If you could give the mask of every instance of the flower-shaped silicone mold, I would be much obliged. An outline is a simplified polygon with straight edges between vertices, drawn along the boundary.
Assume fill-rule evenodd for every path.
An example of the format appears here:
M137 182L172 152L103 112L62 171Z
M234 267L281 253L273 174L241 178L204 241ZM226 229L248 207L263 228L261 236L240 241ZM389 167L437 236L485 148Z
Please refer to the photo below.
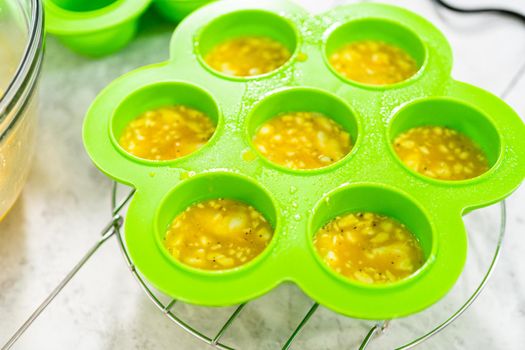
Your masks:
M136 266L153 285L170 296L187 302L205 305L228 305L244 302L266 292L285 281L293 281L316 301L344 315L370 319L388 319L410 314L428 307L446 294L461 273L467 252L467 236L462 219L463 213L501 200L517 188L525 174L525 128L519 117L501 100L489 93L451 78L452 57L450 47L441 33L424 19L403 9L379 4L363 4L346 6L315 17L287 0L249 2L224 0L199 10L182 23L172 36L170 61L135 70L115 81L99 94L87 114L84 127L84 145L96 165L111 178L137 188L126 218L126 244ZM350 211L372 211L388 215L402 221L418 237L424 251L425 263L414 275L400 282L384 285L367 285L344 278L329 269L316 253L313 244L313 236L320 227L338 215ZM171 257L163 247L162 239L171 220L188 206L198 201L217 197L238 199L253 205L267 217L275 229L274 237L265 251L246 265L227 271L204 271L187 267ZM279 112L316 111L335 119L350 133L355 144L350 154L333 165L317 170L290 170L270 163L255 150L251 140L256 128ZM142 112L160 106L180 103L197 108L207 113L217 124L216 132L207 145L195 153L176 160L155 162L138 159L122 150L117 141L125 125ZM489 158L491 169L484 174L471 180L451 182L428 179L411 171L398 159L391 146L393 138L409 128L427 124L448 126L460 130L479 144ZM407 81L387 87L373 87L346 80L330 67L327 56L347 42L362 39L377 39L396 44L410 53L419 65L419 72ZM281 42L294 54L282 68L266 75L252 78L235 78L224 76L207 66L202 57L217 43L236 35L267 35ZM255 157L242 157L249 150Z
M67 46L79 53L91 56L101 56L118 51L131 41L135 36L141 16L153 2L161 14L173 21L179 21L192 11L213 0L44 0L46 15L46 30L50 33L55 35Z

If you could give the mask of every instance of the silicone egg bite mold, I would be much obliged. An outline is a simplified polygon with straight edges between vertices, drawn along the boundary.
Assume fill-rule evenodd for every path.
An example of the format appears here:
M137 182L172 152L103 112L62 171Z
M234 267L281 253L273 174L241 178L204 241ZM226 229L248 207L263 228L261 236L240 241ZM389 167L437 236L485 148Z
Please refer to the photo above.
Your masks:
M88 111L84 126L85 147L96 165L111 178L137 189L128 211L125 227L126 244L137 268L155 287L174 298L191 303L212 306L238 304L257 297L286 281L294 282L317 302L347 316L370 319L388 319L414 313L435 303L449 291L461 273L467 253L467 235L462 219L463 213L499 201L518 187L525 174L525 126L513 110L491 93L451 79L452 52L444 36L427 21L405 9L377 4L361 4L342 7L315 17L289 1L260 1L251 3L225 0L210 5L194 13L176 29L170 43L170 60L133 71L116 80L100 93ZM344 278L328 268L315 251L312 238L319 228L340 214L353 211L370 211L390 216L402 222L417 236L424 252L425 264L407 279L391 284L369 285ZM163 238L172 219L193 203L218 197L236 199L251 204L267 218L275 230L273 238L264 252L244 266L222 271L205 271L186 266L170 256L163 245ZM312 170L293 170L270 163L254 147L252 139L257 127L280 112L315 111L333 118L350 133L355 146L346 157L328 167ZM218 126L207 144L193 154L171 161L150 161L137 158L125 152L118 144L119 137L128 122L147 110L181 103L205 112ZM412 127L430 124L458 129L479 144L490 161L491 170L474 179L461 181L443 181L426 178L408 169L396 156L391 143L398 135ZM380 40L400 46L414 57L419 67L418 74L398 84L381 87L364 85L347 80L330 67L327 56L348 42L366 39ZM208 67L202 57L219 42L241 35L264 35L283 43L294 54L285 65L273 72L257 77L243 78L226 76Z
M60 39L66 46L79 53L91 56L101 56L115 52L121 49L135 37L141 15L154 3L161 14L170 20L178 22L191 12L199 7L213 0L44 0L46 16L46 30Z

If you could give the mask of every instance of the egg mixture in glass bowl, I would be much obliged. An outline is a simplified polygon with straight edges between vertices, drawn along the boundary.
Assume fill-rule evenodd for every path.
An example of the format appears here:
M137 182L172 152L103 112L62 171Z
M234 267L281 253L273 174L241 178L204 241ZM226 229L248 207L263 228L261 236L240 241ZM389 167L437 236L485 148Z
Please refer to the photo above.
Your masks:
M35 107L35 98L37 81L39 76L43 53L43 16L41 4L38 0L0 0L0 220L5 216L19 195L25 183L30 166L36 137L36 131L37 117Z

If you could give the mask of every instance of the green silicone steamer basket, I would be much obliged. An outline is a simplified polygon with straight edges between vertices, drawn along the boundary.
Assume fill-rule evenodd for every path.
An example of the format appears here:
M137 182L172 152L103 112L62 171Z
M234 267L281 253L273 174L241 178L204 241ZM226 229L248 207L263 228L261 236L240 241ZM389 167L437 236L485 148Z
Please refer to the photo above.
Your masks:
M135 37L140 18L153 2L164 17L177 22L196 9L212 1L213 0L44 0L46 16L46 31L58 37L60 41L74 51L86 55L96 57L113 53L123 48Z
M87 113L83 133L86 148L97 167L110 177L137 189L125 221L125 242L134 264L145 278L160 291L178 300L206 306L224 306L242 303L260 296L284 282L293 282L318 303L347 316L366 319L390 319L415 313L435 303L449 291L461 274L467 254L467 236L462 217L467 212L502 200L518 187L525 175L525 126L512 109L494 95L451 78L452 56L450 47L443 35L426 20L402 8L370 3L344 6L315 17L288 0L250 2L225 0L205 7L190 15L174 32L168 61L132 71L113 82L100 93ZM418 238L424 251L425 263L415 274L400 282L383 285L367 285L344 278L330 269L314 251L313 236L319 228L338 215L354 211L371 211L390 216L404 223ZM273 239L265 251L246 265L226 271L203 271L181 264L164 249L162 239L172 219L191 204L219 196L248 202L264 214L275 230ZM323 169L299 171L274 165L257 152L251 141L255 131L263 122L280 112L309 111L321 112L339 122L352 136L355 148L343 159ZM125 152L117 141L127 123L150 108L182 103L205 112L217 125L216 132L205 146L193 154L171 161L150 161L137 158ZM464 133L480 145L490 161L490 170L481 176L465 181L440 181L427 178L411 171L398 159L391 146L392 140L400 133L414 126L431 124L451 127ZM400 46L415 58L420 72L404 82L384 87L369 86L346 80L330 67L327 58L332 52L348 42L364 39L378 39ZM293 52L291 59L279 69L266 75L250 78L226 77L207 66L202 57L217 43L236 36L262 34L280 41ZM242 157L251 151L256 157Z

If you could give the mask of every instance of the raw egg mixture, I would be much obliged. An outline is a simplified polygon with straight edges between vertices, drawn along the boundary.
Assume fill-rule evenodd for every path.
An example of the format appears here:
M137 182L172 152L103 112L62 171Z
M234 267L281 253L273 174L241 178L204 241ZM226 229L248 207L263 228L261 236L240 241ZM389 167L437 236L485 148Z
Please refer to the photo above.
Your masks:
M398 136L394 141L394 149L402 161L411 169L426 176L437 179L446 180L464 180L479 176L489 169L489 164L487 158L478 145L477 145L465 135L453 129L437 126L425 126L413 128Z
M339 160L349 153L352 147L351 136L338 123L320 113L312 112L294 112L280 115L271 119L260 127L253 138L254 145L266 158L273 162L291 169L312 169L325 167Z
M213 199L198 203L189 207L174 219L167 232L164 242L165 247L174 258L189 266L206 270L221 270L234 268L247 263L260 254L268 245L273 235L273 229L264 216L253 207L244 203L229 199Z
M154 110L148 111L129 123L123 132L120 138L119 143L124 150L140 158L151 160L170 160L178 158L191 153L202 147L211 137L215 130L215 126L211 119L200 111L183 105L175 105L177 106L162 107Z
M350 279L369 284L392 283L408 277L423 265L423 252L417 239L404 225L391 218L373 213L350 213L336 218L320 229L314 237L314 245L322 260L332 269L338 273Z
M281 43L273 39L262 36L247 36L228 40L214 47L205 57L205 62L215 70L230 76L247 77L260 75L268 73L277 69L286 63L291 56L290 51Z
M393 45L380 41L366 40L351 43L342 47L330 56L329 60L334 69L348 79L361 83L372 85L385 85L394 84L406 80L415 74L418 69L416 61L406 52L402 49Z

